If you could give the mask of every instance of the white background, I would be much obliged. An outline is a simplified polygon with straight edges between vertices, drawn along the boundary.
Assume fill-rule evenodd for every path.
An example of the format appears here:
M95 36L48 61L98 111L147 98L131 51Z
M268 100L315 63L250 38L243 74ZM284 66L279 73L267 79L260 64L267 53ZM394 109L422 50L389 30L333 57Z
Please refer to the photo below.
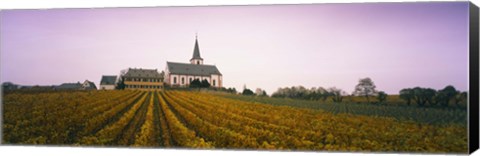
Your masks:
M415 0L328 0L231 0L227 1L215 0L204 0L200 2L195 0L166 0L162 1L150 0L40 0L0 0L0 9L34 9L57 8L86 8L117 7L136 7L159 6L193 6L216 5L235 5L258 4L297 4L320 3L335 3L368 2L407 2ZM92 148L79 147L23 146L0 146L0 151L1 155L46 155L50 156L61 155L67 155L71 156L82 155L112 155L116 156L147 155L194 155L198 156L207 155L221 155L236 156L245 155L266 156L275 155L279 156L294 155L306 156L321 155L337 156L344 155L422 155L420 154L407 154L372 153L368 154L360 153L338 153L316 152L281 152L263 151L217 150L190 150L168 149L145 149L123 148L100 148L96 147ZM477 6L480 5L480 0L472 0ZM480 154L478 151L473 154L479 156ZM437 1L446 1L444 0L434 0ZM417 0L415 1L426 1L424 0Z

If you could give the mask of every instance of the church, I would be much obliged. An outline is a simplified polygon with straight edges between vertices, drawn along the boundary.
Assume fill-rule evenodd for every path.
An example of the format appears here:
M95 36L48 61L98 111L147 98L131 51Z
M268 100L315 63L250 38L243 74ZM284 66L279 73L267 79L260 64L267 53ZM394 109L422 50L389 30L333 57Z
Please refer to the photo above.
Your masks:
M190 63L185 63L169 62L167 61L165 72L164 82L168 85L175 87L188 87L191 82L196 79L199 79L200 81L205 80L209 82L211 87L221 88L223 83L222 75L218 69L215 65L208 65L204 64L203 58L201 58L200 53L198 42L198 38L196 36L195 42L192 59L190 59Z

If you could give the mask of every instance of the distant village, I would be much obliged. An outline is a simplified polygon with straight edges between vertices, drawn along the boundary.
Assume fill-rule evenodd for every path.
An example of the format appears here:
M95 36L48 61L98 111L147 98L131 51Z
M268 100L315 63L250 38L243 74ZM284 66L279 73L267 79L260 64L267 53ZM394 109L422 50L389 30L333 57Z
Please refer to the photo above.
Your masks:
M166 67L164 71L159 71L156 69L130 68L121 71L119 75L102 75L98 88L93 81L86 80L82 82L79 81L75 83L63 83L59 85L42 86L38 85L32 86L26 86L17 84L10 82L3 82L2 87L3 91L13 90L112 90L116 89L137 90L157 90L166 87L191 87L192 85L199 86L206 86L216 88L223 88L223 82L222 75L216 66L204 64L204 60L200 55L200 50L197 37L196 36L192 59L190 59L190 63L166 62Z

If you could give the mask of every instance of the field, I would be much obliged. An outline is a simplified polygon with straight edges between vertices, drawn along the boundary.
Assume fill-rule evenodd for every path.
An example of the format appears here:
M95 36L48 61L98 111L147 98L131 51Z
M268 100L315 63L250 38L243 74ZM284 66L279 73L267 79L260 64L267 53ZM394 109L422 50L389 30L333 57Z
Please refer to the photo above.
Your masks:
M81 91L75 92L27 93L14 92L3 96L3 129L2 144L35 145L142 147L173 148L191 148L240 149L316 150L349 151L406 152L467 153L467 131L466 126L452 122L443 122L443 124L430 124L408 120L400 120L391 117L378 115L359 115L360 113L333 113L327 110L286 106L277 106L245 100L235 99L222 95L205 92L181 91L160 91L156 92L136 91Z
M402 121L407 120L428 124L442 125L455 124L459 126L467 126L467 113L466 109L448 108L444 109L438 108L434 108L410 106L406 106L397 96L390 96L388 100L387 104L367 104L366 101L363 103L352 102L345 100L347 102L335 103L328 101L318 101L298 100L286 98L275 98L252 96L244 96L222 93L214 93L223 97L239 100L255 103L259 103L268 104L276 106L287 106L301 108L318 109L336 114L343 113L358 115L378 116L385 117L392 117ZM356 97L355 101L365 100Z

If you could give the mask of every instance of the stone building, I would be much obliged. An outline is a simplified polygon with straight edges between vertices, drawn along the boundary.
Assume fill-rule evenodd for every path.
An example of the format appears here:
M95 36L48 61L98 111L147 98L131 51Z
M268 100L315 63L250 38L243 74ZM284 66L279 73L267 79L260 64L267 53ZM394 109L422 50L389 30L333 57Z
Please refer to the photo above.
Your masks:
M130 89L141 90L154 90L161 89L163 85L162 79L163 79L162 75L156 70L158 69L144 69L138 68L140 69L134 68L129 68L125 75L123 75L124 79L125 89L130 90Z

